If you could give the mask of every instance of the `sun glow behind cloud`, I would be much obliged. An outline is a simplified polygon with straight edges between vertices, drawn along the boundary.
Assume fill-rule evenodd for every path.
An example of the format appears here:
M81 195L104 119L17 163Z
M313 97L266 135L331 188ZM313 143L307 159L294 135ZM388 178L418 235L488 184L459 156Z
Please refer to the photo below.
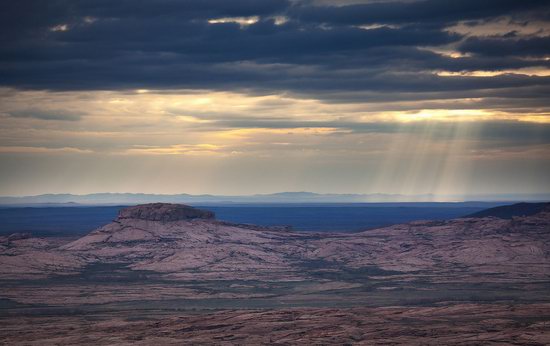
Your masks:
M546 143L535 150L520 138L516 144L500 136L499 131L509 131L506 124L549 124L550 120L548 113L511 112L500 109L441 109L432 101L372 103L331 103L289 95L250 95L238 93L183 90L161 91L156 90L119 92L62 92L30 91L14 93L5 89L2 94L3 105L0 154L89 156L98 161L111 161L110 157L149 163L156 156L165 167L167 160L174 160L182 165L178 170L192 165L206 177L203 170L215 163L220 173L229 170L241 172L258 160L270 160L262 163L273 169L287 160L287 182L274 185L273 190L293 189L293 184L303 184L304 172L322 168L312 182L319 183L335 166L355 172L349 178L364 192L388 191L394 193L452 193L467 187L469 174L485 161L501 162L528 158L532 160L550 154L550 148ZM59 115L55 120L30 111L23 117L12 116L18 111L25 110L29 104L44 104L42 111ZM67 115L78 110L82 115L78 121L64 120L61 113L55 113L61 104ZM482 99L457 100L464 105L480 103ZM195 191L182 187L177 191L200 192L204 182L197 185ZM133 174L149 172L144 168L133 168ZM493 135L489 133L494 126L504 127ZM508 149L497 151L495 146L505 145ZM168 193L174 190L154 186ZM273 179L272 172L264 175Z
M211 155L216 154L217 151L223 147L217 145L211 144L194 144L192 145L173 145L165 147L160 147L139 145L132 148L126 150L123 154L129 154L162 155Z
M196 145L196 138L211 139L198 143L211 143L215 146L231 145L230 141L239 141L254 135L286 136L290 135L321 136L329 134L346 134L376 132L379 126L431 122L450 123L490 121L550 123L550 115L546 112L517 112L501 109L479 109L474 107L485 100L481 99L456 100L462 103L455 109L438 108L438 104L429 101L374 103L328 103L313 99L294 97L287 95L264 95L258 96L225 92L175 91L142 91L132 92L97 92L84 94L77 92L53 93L34 91L12 93L5 91L2 100L4 107L2 115L6 131L33 132L28 138L44 138L45 145L50 134L56 134L50 139L58 144L64 141L64 135L70 138L90 136L89 141L82 141L83 149L107 153L131 149L138 145L158 147L160 141L168 147L179 145ZM120 137L120 143L103 147L103 136L113 132ZM25 143L25 138L17 138L13 144L4 139L3 146ZM28 109L27 104L44 104L40 111ZM83 114L78 122L69 123L72 114ZM189 143L181 143L183 134L194 140ZM59 106L63 104L63 113L59 112ZM99 138L98 143L94 145L93 138ZM371 123L374 130L368 130ZM26 114L22 118L17 114Z
M508 74L512 74L530 76L550 76L550 69L530 68L525 68L523 69L491 71L469 71L461 72L439 71L435 73L439 76L460 76L483 77L488 77L504 75Z
M212 24L229 23L236 23L242 26L251 25L257 22L258 22L259 18L258 16L252 16L248 17L229 17L210 19L209 18L208 23Z

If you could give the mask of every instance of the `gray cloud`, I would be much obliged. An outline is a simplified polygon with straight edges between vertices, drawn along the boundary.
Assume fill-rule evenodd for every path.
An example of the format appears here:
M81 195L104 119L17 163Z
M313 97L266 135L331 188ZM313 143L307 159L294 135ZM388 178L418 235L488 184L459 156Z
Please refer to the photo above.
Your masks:
M37 109L24 109L13 111L7 112L7 116L8 115L15 118L31 118L43 120L75 121L80 120L84 113L78 112L73 112L61 110L51 110L41 109L35 108Z
M273 93L290 92L335 101L339 97L347 99L346 93L384 93L396 101L406 94L414 94L417 99L429 99L437 92L444 100L456 93L503 93L510 88L520 90L548 86L550 77L504 76L474 78L463 76L442 77L433 74L435 70L462 72L481 70L496 71L523 68L549 68L550 62L546 58L548 37L519 37L503 34L499 37L475 36L476 25L504 15L541 20L541 15L550 11L548 1L464 1L456 2L436 0L369 3L334 7L307 2L241 0L228 2L219 0L197 1L104 1L50 1L23 0L16 2L3 2L0 8L0 27L4 40L0 52L0 85L24 89L73 90L179 89L239 90L250 93ZM258 16L258 22L242 26L234 22L212 24L207 21L212 18ZM447 47L458 44L458 50L471 55L455 58L430 51L424 47ZM459 21L474 21L471 25L473 34L468 37L446 30ZM373 23L391 25L360 29L358 25ZM277 23L275 17L285 17L287 22Z
M462 52L466 52L489 56L515 56L544 57L550 54L550 36L540 37L516 38L515 35L507 35L499 37L470 37L458 47Z
M548 3L543 0L531 0L519 2L512 0L487 0L483 1L471 0L454 1L450 0L423 0L419 1L391 1L360 4L353 4L345 6L304 6L295 10L296 15L303 20L309 21L330 23L347 24L388 23L414 23L418 22L429 23L445 23L466 20L491 18L502 15L541 8L547 9Z

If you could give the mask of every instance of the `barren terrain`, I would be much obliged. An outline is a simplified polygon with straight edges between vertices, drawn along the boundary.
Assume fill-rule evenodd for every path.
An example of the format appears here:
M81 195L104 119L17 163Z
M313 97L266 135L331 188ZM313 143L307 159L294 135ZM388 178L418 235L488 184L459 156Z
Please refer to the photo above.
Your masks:
M490 339L497 343L544 344L550 342L550 207L534 215L504 219L490 217L457 219L448 221L421 221L351 234L294 233L291 229L232 224L216 220L212 214L181 205L153 204L124 209L113 222L81 238L36 238L23 234L0 238L0 274L1 340L7 344L84 343L106 344L141 343L281 343L358 343L445 344L480 344Z

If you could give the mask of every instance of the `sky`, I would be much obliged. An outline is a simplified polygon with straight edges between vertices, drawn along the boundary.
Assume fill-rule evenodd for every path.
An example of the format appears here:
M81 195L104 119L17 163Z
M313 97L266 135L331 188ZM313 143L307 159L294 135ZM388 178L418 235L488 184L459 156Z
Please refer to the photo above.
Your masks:
M288 191L308 191L324 193L370 193L456 195L550 192L550 1L464 0L341 1L323 0L117 0L9 0L0 2L0 195L32 195L46 193L138 192L242 195Z

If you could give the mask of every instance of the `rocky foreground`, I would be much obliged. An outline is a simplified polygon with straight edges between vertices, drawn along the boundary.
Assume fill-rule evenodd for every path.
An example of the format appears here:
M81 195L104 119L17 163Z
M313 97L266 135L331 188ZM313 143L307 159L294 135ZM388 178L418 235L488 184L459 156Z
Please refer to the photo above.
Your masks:
M183 314L142 318L130 318L116 314L93 316L77 315L38 317L26 317L3 320L2 333L6 344L45 345L216 345L439 345L550 345L550 304L525 305L521 306L461 304L452 306L407 308L403 307L333 309L328 308L318 309L237 310L227 310L205 314Z
M505 219L493 217L467 218L444 221L422 221L352 234L322 234L294 232L288 229L232 224L216 220L212 213L181 205L158 203L127 208L111 223L79 239L55 238L34 238L24 233L0 238L0 334L7 344L83 343L112 344L141 342L190 343L276 343L380 343L389 337L388 343L417 344L482 344L489 339L499 343L548 344L550 331L550 206L535 214Z

